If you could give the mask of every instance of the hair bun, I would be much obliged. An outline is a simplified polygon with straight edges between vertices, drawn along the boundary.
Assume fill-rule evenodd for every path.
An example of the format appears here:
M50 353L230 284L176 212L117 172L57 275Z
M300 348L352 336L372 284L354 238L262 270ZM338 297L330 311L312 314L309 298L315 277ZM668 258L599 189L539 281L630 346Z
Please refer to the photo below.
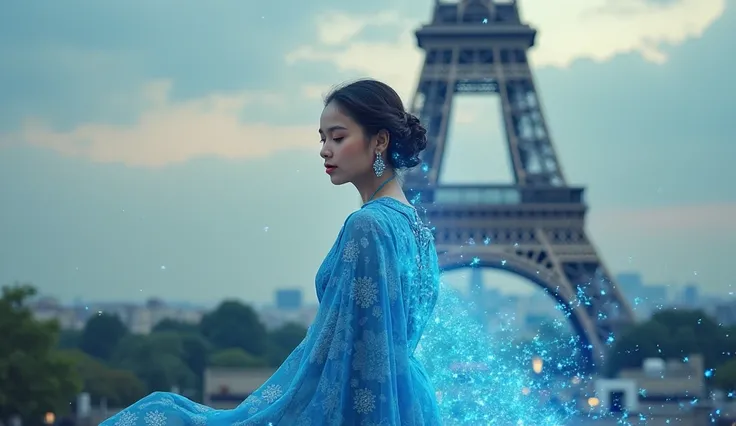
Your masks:
M420 119L413 114L407 112L403 112L404 119L406 123L406 137L397 144L395 160L401 168L409 168L414 167L420 163L419 154L427 147L427 142L426 129L421 124Z

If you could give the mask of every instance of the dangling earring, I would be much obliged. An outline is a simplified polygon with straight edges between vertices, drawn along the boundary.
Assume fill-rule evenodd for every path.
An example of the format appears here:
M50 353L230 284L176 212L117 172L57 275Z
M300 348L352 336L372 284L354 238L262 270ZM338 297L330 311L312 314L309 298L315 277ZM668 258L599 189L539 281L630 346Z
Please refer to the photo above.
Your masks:
M376 176L377 177L381 177L386 167L384 162L380 153L376 153L376 156L373 165L374 172Z

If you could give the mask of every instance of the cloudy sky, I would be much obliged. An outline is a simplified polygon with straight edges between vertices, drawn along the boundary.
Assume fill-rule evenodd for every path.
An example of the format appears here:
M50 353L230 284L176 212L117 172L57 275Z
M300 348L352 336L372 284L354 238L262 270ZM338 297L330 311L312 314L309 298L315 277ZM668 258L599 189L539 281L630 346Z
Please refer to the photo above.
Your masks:
M369 3L325 0L275 2L168 0L91 1L67 0L60 2L9 2L0 15L0 281L31 281L45 293L64 298L141 300L150 296L209 303L227 296L266 302L276 287L300 287L312 298L314 273L346 216L359 204L353 187L332 187L321 166L317 131L322 95L334 84L359 77L376 77L393 85L407 101L411 95L422 58L411 32L429 18L432 0L377 0ZM696 281L710 292L726 294L734 281L732 256L736 248L736 179L733 119L736 85L729 71L736 68L736 1L730 0L524 0L522 16L541 31L532 58L544 107L569 182L588 186L589 231L612 271L639 270L648 283ZM501 138L496 98L459 98L443 181L509 183L510 177ZM490 280L529 290L531 284L494 274Z

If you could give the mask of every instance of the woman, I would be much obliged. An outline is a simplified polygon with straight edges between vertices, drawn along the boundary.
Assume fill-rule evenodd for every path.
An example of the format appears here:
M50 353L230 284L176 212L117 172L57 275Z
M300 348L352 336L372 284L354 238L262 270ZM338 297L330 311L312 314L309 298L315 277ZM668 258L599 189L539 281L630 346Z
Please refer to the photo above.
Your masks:
M155 392L102 424L106 426L165 425L382 425L437 425L440 421L434 390L423 367L414 356L420 337L437 300L439 279L437 259L431 233L421 222L397 181L397 172L418 165L418 154L426 147L426 132L416 117L406 112L398 95L388 85L372 80L362 80L337 89L327 97L320 121L321 153L326 171L334 185L353 183L365 204L349 216L316 276L316 290L320 305L316 318L305 338L273 376L234 410L213 410L175 394Z

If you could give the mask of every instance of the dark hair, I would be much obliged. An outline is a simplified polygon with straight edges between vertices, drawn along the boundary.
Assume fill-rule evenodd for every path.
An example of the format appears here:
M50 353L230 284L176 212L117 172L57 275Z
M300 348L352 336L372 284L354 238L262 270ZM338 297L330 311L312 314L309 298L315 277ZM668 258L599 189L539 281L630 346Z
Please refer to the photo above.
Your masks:
M325 99L325 106L332 102L336 103L343 113L349 116L361 126L368 137L376 136L380 130L386 130L389 134L388 158L395 169L401 169L412 168L420 163L419 155L426 147L427 143L426 130L415 115L406 112L400 97L391 87L384 83L370 79L364 79L334 89Z

